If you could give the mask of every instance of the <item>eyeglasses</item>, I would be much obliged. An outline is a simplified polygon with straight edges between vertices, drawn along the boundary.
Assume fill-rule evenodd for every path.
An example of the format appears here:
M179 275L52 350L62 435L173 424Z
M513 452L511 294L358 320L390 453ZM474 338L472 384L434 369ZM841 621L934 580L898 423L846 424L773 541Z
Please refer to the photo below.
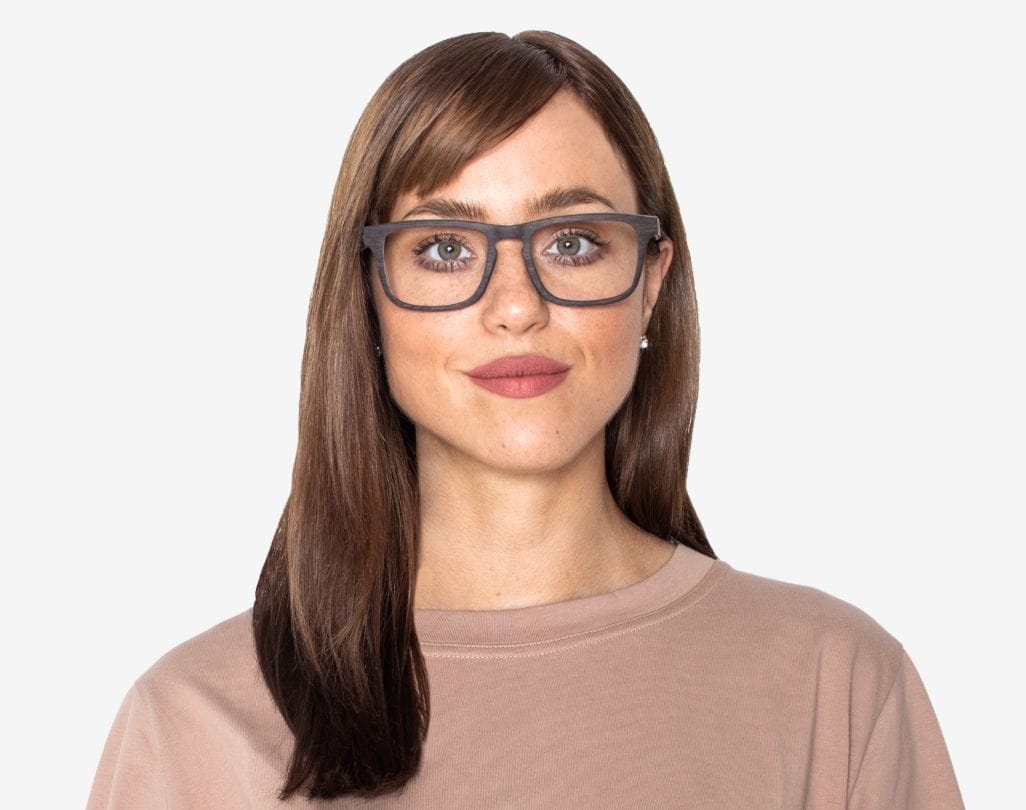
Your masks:
M635 290L642 272L649 242L663 238L657 216L617 213L594 213L552 217L514 225L500 225L458 220L407 220L363 227L363 245L371 250L385 294L397 305L408 309L434 311L459 309L475 303L485 292L496 261L496 241L517 238L522 242L522 255L530 279L543 300L566 306L593 306L624 300Z

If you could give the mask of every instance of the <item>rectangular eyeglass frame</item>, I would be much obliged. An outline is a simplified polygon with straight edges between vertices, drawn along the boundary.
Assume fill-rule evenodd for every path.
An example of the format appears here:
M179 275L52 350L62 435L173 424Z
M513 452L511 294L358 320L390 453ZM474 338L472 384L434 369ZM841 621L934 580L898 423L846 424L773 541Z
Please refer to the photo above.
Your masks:
M473 221L441 219L406 220L365 226L362 233L363 245L372 252L383 288L388 298L398 306L408 309L426 311L448 311L472 305L483 295L492 274L497 253L496 241L514 238L521 240L523 258L529 277L541 297L548 302L566 306L593 306L611 303L625 299L635 291L642 272L648 245L653 239L657 241L663 237L658 217L650 215L604 212L550 217L513 225L498 225ZM534 266L530 253L530 241L535 231L543 227L563 222L567 223L602 220L630 223L634 228L638 246L638 260L631 286L623 294L596 300L573 300L555 296L545 288ZM486 236L488 245L484 272L476 290L465 300L447 305L415 305L401 300L391 290L384 267L384 245L388 235L397 231L414 227L465 228L476 230Z

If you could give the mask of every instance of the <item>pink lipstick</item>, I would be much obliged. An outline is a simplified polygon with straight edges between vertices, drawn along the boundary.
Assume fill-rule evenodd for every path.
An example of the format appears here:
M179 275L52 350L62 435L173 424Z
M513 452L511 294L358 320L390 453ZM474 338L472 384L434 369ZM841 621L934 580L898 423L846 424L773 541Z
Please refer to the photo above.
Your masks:
M500 395L515 398L525 398L537 396L554 388L563 382L569 373L570 366L540 355L520 355L503 357L467 372L473 382L481 387Z

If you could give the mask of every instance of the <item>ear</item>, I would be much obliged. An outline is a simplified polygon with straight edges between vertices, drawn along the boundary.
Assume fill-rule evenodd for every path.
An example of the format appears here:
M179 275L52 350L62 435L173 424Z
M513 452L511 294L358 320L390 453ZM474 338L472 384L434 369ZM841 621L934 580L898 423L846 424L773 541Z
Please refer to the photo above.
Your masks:
M662 284L672 262L674 247L672 242L669 238L664 236L658 243L659 253L647 257L643 282L643 329L647 329L651 315L661 290Z

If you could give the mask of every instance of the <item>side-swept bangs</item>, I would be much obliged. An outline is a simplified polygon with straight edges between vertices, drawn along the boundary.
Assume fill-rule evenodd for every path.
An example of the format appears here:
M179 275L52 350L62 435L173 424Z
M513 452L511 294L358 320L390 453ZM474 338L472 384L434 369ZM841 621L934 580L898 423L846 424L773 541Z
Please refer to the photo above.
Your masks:
M381 90L389 100L379 119L382 128L395 130L379 163L370 216L374 223L388 220L391 207L401 194L411 190L424 197L451 181L469 161L503 141L545 105L568 81L558 65L545 52L499 34L467 40L462 37L440 43L424 51L416 61L402 64L391 77L403 90L397 93L386 85Z

